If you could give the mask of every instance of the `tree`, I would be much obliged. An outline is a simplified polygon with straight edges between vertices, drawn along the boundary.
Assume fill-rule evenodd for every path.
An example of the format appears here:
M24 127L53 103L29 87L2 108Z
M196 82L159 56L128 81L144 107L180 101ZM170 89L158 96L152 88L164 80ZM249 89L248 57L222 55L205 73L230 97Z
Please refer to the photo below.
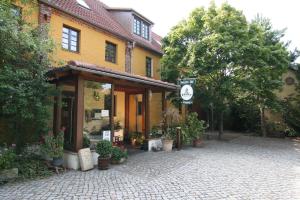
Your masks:
M280 104L275 92L275 91L280 89L283 84L282 79L282 75L287 69L290 63L290 56L287 49L288 43L281 42L281 39L284 35L284 30L279 31L272 29L272 25L268 19L257 16L249 25L249 45L247 50L245 53L245 64L240 72L244 75L243 84L241 85L243 92L242 98L247 98L253 105L258 107L260 112L260 121L261 131L264 137L266 136L266 126L265 109L276 110L280 109Z
M50 66L50 60L48 56L52 51L53 46L51 40L44 37L41 33L42 27L34 28L12 12L12 5L10 0L1 1L0 6L0 69L0 121L4 120L8 125L5 131L6 135L13 134L13 139L19 150L24 144L29 136L34 137L36 140L40 134L47 132L50 113L49 114L51 104L50 97L52 93L51 87L46 79L45 74Z
M163 77L169 81L174 80L179 77L197 77L197 89L200 93L198 100L204 103L206 108L215 109L219 116L219 138L223 132L223 118L224 112L235 95L235 90L240 78L236 72L241 68L244 59L243 56L247 47L248 35L248 25L245 16L239 11L230 6L229 4L225 3L218 9L213 3L206 11L203 7L194 10L187 20L181 22L171 30L167 37L163 41L163 47L165 54L162 60L163 70Z

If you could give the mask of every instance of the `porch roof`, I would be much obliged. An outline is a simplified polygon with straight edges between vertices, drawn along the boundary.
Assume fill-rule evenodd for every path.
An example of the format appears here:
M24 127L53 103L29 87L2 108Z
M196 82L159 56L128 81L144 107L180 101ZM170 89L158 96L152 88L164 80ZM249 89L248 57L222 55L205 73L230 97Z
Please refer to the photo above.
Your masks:
M95 75L103 77L108 78L117 85L122 86L125 88L127 85L123 85L127 83L139 84L135 86L144 87L151 87L156 88L162 90L174 91L179 89L179 86L176 85L172 83L162 81L147 77L119 71L104 67L79 61L69 61L67 65L65 66L53 68L49 70L48 75L51 77L55 78L59 77L64 76L65 72L80 72L88 74ZM122 83L122 81L126 81Z

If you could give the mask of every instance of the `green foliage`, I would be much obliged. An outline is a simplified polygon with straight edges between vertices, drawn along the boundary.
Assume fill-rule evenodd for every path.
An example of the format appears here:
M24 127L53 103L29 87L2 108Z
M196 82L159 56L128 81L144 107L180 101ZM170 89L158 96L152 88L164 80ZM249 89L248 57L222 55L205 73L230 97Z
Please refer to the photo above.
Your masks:
M16 154L14 150L10 148L4 147L4 148L0 150L0 170L9 169L16 167L14 165L16 158Z
M30 142L38 140L40 135L48 132L48 122L50 115L51 102L49 97L54 94L51 86L46 80L45 74L51 65L48 55L52 53L53 45L51 40L44 36L45 27L41 27L33 28L23 20L13 15L11 11L11 1L0 1L0 21L1 25L0 30L0 83L0 120L5 119L8 126L4 134L11 135L17 145L18 150L28 141L26 136L31 135L35 136Z
M231 103L243 99L251 101L248 105L254 106L253 109L260 109L262 117L265 108L278 109L278 102L274 90L279 89L282 84L281 76L285 71L290 62L290 56L287 50L287 44L281 42L284 31L273 30L270 22L263 18L258 18L252 22L248 23L243 13L230 6L227 2L220 7L216 7L213 3L208 9L202 8L198 8L193 11L188 18L177 25L171 31L163 40L163 49L165 53L162 60L162 76L165 80L174 81L178 78L187 77L192 77L197 78L197 86L195 89L195 101L201 102L201 106L209 113L209 111L217 112L219 121L219 132L222 133L223 125L223 116L225 112L229 107Z
M153 126L149 135L150 138L159 138L163 135L162 134L159 130L159 127L155 126Z
M103 141L99 141L96 146L96 151L102 159L103 158L107 158L111 156L112 152L112 146L111 142L106 140L101 140Z
M283 86L282 75L287 69L290 63L290 56L287 50L287 44L281 42L281 39L284 35L284 31L273 30L269 20L259 16L249 24L249 41L248 50L245 54L247 67L243 68L241 72L244 76L242 84L243 95L239 98L245 98L250 101L260 110L261 120L261 132L266 136L265 123L265 118L264 113L266 108L273 110L280 110L279 100L274 92Z
M56 136L50 135L45 136L45 140L43 145L42 146L42 151L50 157L53 158L61 158L63 157L64 147L64 132L60 131Z
M213 4L206 10L202 8L195 9L191 14L188 19L178 24L163 41L163 46L165 54L162 60L163 77L169 81L174 80L179 77L193 77L197 78L196 94L195 99L198 99L207 111L212 107L221 115L228 106L229 102L234 98L236 85L240 78L236 72L240 68L246 43L248 39L247 34L248 28L246 19L242 12L238 11L229 5L225 3L219 9Z
M53 174L48 168L48 167L45 162L40 156L30 153L23 152L21 155L18 155L14 166L18 168L19 174L19 179L32 179L36 178L45 177L49 176Z
M89 148L91 144L90 140L87 135L84 134L83 137L83 148Z
M144 142L145 138L144 134L140 132L133 132L129 133L130 140L134 142L135 145L140 145Z
M111 159L115 161L119 161L123 158L127 158L128 156L127 151L123 151L121 148L117 147L113 147L112 152Z
M199 120L198 118L198 114L194 112L190 113L182 127L182 131L184 138L184 140L188 143L192 140L201 139L203 136L204 132L207 127L206 125L205 127L205 123L203 120Z
M5 147L1 149L0 158L0 171L6 169L18 168L18 180L31 179L32 179L40 177L45 177L51 175L52 173L48 168L48 167L43 159L39 156L31 152L27 151L23 151L21 154L17 155L13 149Z
M246 99L240 99L242 100L237 100L230 105L229 110L225 115L224 124L225 128L229 129L230 130L244 132L256 132L260 130L260 126L259 109L254 105Z

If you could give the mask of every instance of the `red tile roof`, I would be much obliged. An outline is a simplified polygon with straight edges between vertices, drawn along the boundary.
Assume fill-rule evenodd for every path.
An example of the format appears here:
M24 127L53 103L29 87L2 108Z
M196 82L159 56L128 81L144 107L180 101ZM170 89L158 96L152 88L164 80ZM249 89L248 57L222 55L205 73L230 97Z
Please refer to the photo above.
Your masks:
M153 37L151 42L145 40L128 32L124 27L115 20L108 10L110 9L109 7L98 0L85 0L86 4L91 8L89 9L85 8L78 4L76 0L39 0L42 2L56 9L76 17L84 21L111 33L124 39L130 41L134 41L140 46L153 51L157 53L162 54L161 45L156 41L155 41Z

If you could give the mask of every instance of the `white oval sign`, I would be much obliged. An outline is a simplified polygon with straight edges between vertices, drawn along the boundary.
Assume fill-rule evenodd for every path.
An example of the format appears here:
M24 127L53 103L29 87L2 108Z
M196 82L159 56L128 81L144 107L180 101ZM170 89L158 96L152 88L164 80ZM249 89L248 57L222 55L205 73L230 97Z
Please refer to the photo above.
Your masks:
M182 99L186 101L190 100L193 96L193 87L192 89L191 85L184 85L181 89L180 94Z

